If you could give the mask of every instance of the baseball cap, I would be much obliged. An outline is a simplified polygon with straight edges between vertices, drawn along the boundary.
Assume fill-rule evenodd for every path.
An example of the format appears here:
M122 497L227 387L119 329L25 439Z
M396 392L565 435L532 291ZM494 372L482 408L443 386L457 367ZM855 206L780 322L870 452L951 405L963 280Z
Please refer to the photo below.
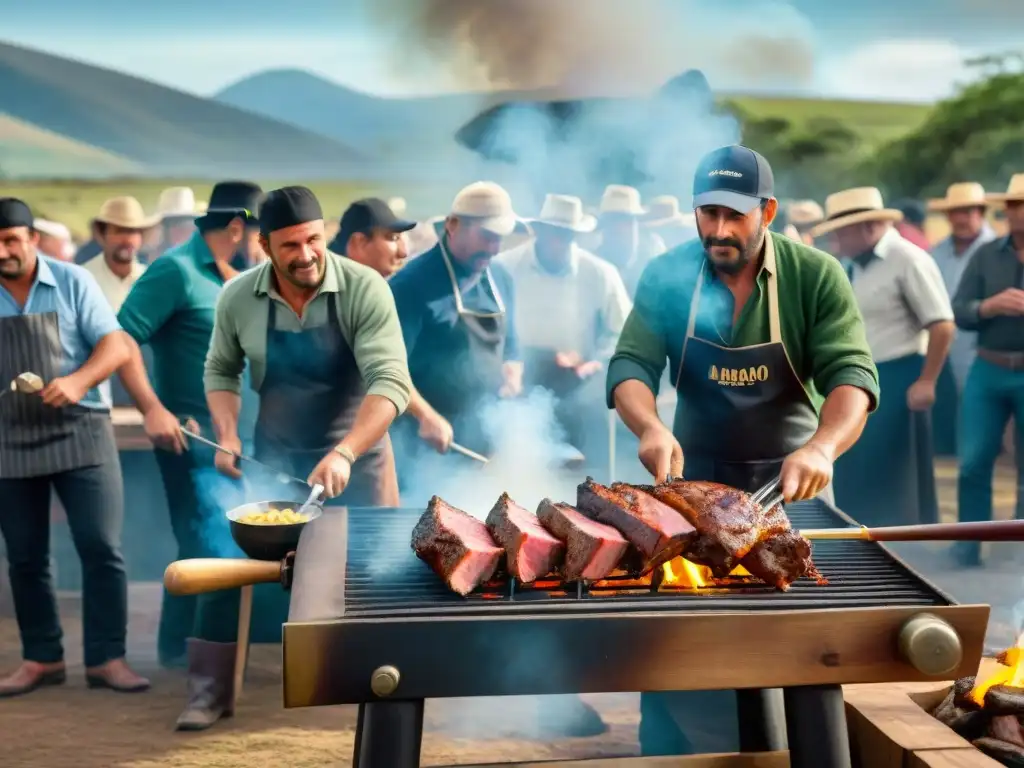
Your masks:
M703 157L695 173L693 188L693 208L708 206L723 206L745 214L757 207L763 200L774 197L774 180L772 170L766 159L755 151L740 145L733 145L716 149Z
M341 218L338 234L331 244L331 249L339 253L343 253L351 236L356 233L369 234L378 229L396 233L411 231L418 223L399 218L385 201L378 198L366 198L354 202L346 209Z

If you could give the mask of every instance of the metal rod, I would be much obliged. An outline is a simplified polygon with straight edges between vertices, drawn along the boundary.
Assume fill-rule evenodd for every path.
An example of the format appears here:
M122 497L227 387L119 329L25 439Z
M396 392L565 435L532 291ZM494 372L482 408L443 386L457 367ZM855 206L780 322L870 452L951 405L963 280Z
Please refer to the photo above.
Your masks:
M419 768L423 726L424 700L406 701L377 701L359 705L357 725L353 755L353 768Z
M742 689L736 691L740 752L782 751L788 748L783 694L781 689Z
M794 687L784 689L785 713L791 768L852 768L842 688L836 685Z
M1024 541L1024 520L999 520L991 521L916 525L870 528L863 526L858 528L816 529L800 530L801 535L810 540L862 540L883 542L888 541L990 541L998 542L1013 541Z
M454 442L449 444L449 449L454 451L474 460L486 465L490 460L486 457Z
M608 414L609 429L608 434L608 482L614 482L616 475L616 432L617 428L616 421L616 411L609 409Z
M189 438L223 453L233 456L238 460L247 462L260 467L267 471L272 473L285 482L293 482L307 487L310 485L306 481L278 470L270 466L245 455L231 450L221 445L183 427L181 432Z

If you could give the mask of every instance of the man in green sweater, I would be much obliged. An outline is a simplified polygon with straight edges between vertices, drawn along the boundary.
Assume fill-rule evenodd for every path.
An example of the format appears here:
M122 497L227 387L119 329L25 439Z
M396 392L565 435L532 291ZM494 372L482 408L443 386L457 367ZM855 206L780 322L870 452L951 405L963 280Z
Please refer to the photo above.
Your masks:
M834 460L855 443L878 400L878 380L852 290L841 265L829 255L767 230L778 210L771 168L763 157L744 147L731 145L705 155L695 174L693 199L700 236L651 262L641 277L632 310L606 374L608 402L640 440L639 458L658 483L670 476L721 482L751 492L779 474L786 502L828 494ZM772 733L766 724L785 722L770 710L781 705L775 693L754 690L738 692L738 701L731 692L643 694L640 735L643 755L672 755L692 753L696 747L682 732L676 722L695 722L701 731L723 736L711 751L734 751L737 739L736 705L764 727L746 731L742 750L783 749L779 733ZM679 396L672 430L659 420L655 399L666 364Z
M325 495L349 506L397 506L398 500L397 476L387 428L408 404L411 387L402 332L390 287L376 271L327 250L321 206L311 191L303 187L288 187L268 192L259 210L260 243L270 260L228 281L218 297L210 346L205 363L204 384L213 429L220 444L237 452L243 448L238 429L243 371L248 360L252 387L260 397L254 437L255 459L324 487ZM179 721L179 728L199 729L230 713L233 699L231 665L210 663L206 676L190 678L190 715ZM234 637L224 630L237 626L238 592L226 591L203 596L219 600L219 611L230 619L218 623L218 633L201 637L210 658L233 656ZM242 470L228 454L218 453L215 463L221 473L238 479ZM301 504L306 489L291 489Z

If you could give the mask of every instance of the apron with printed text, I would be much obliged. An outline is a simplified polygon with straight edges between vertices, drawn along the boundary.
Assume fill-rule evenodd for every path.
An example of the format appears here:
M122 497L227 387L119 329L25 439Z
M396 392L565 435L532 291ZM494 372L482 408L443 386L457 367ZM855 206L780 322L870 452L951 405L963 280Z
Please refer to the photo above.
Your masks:
M786 456L807 443L819 425L817 413L789 358L782 340L773 239L765 238L770 339L767 343L732 348L700 339L694 333L706 266L701 271L693 294L680 362L676 375L677 404L674 432L684 452L684 480L721 482L748 492L758 489L777 475ZM737 694L731 691L642 693L641 697L640 743L643 756L737 751L738 747ZM831 488L821 494L829 500Z

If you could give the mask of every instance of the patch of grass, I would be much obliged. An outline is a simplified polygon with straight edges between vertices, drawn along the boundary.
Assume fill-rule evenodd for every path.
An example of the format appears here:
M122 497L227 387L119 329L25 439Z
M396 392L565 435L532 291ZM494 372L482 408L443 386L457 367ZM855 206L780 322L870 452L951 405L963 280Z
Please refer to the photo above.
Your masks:
M920 126L933 108L929 105L884 102L797 98L782 98L743 96L728 96L722 102L731 102L754 117L760 118L781 117L799 125L815 118L832 118L844 123L861 135L868 144L875 145L897 138Z
M117 196L128 195L137 198L147 211L155 211L159 193L169 186L190 186L195 192L197 199L208 200L213 183L205 180L173 179L146 179L128 178L97 181L71 179L40 181L0 181L0 195L11 195L22 199L31 206L36 215L65 223L78 237L87 237L89 223L105 200ZM392 194L369 183L320 181L316 182L274 180L258 182L267 190L291 184L303 184L311 188L318 197L327 219L336 219L352 201L368 195L384 195Z

